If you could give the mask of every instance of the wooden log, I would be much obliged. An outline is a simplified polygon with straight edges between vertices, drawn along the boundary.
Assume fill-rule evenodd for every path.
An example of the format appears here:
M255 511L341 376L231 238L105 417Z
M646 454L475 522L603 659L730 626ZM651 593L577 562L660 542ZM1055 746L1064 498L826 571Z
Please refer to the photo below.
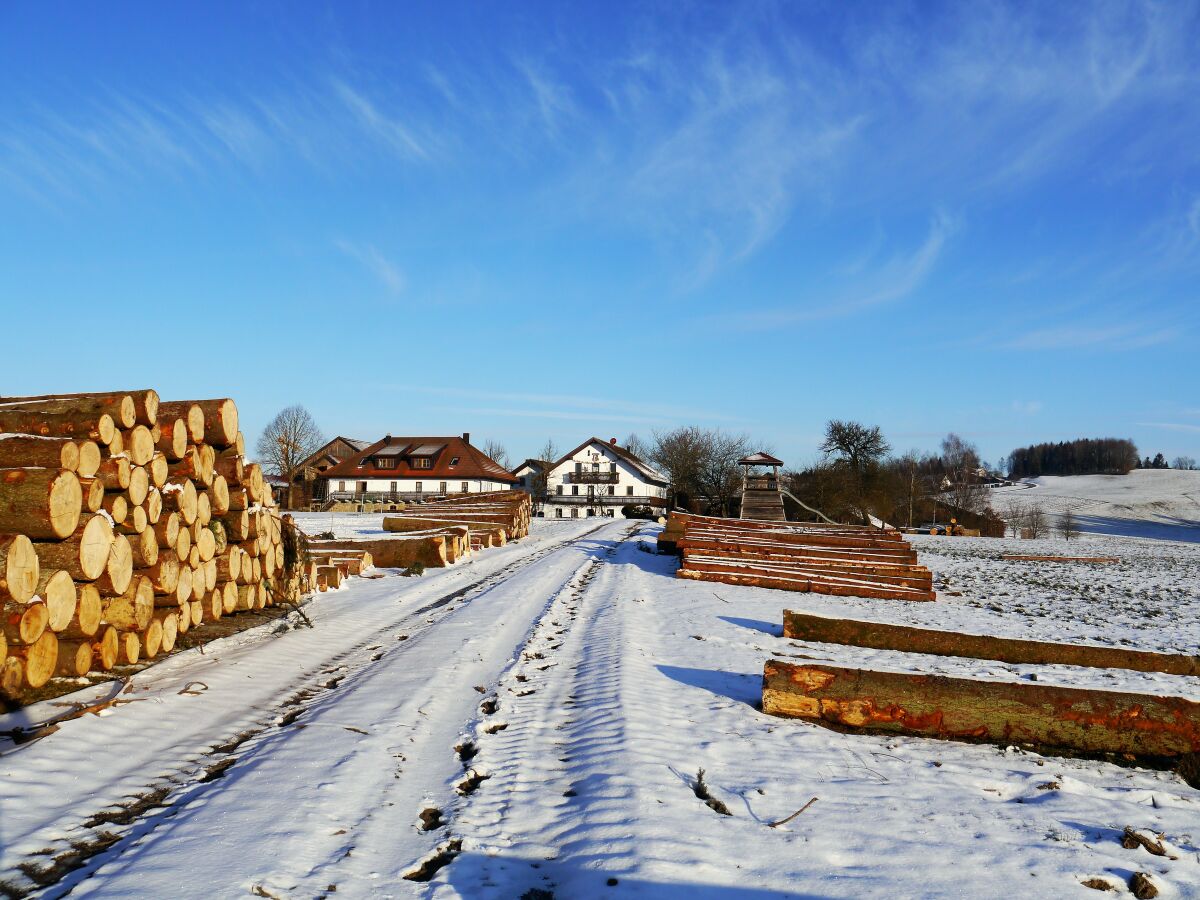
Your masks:
M111 458L121 458L128 459L128 455L125 453L123 432L115 429L111 439L107 444L106 453Z
M808 719L852 728L929 737L1023 744L1080 751L1166 757L1200 752L1200 703L1180 698L1054 686L1041 683L1011 683L852 669L823 665L796 665L769 659L764 668L763 709L767 714Z
M148 496L150 484L150 478L145 466L135 466L131 468L129 485L126 490L126 496L131 506L141 506L145 503Z
M94 584L87 582L75 585L76 593L75 615L66 627L58 631L61 640L93 640L100 630L103 612L101 596Z
M427 568L438 568L447 566L446 548L447 536L438 534L411 534L404 537L377 539L362 541L314 541L309 543L314 550L366 550L371 553L376 566L387 568L407 568L418 561Z
M1063 644L934 630L854 620L829 618L784 610L784 638L947 656L997 660L1010 663L1043 665L1056 664L1103 668L1115 668L1189 676L1200 676L1200 657L1177 654L1167 654L1113 647Z
M79 479L83 496L82 512L87 513L95 513L101 509L106 492L104 482L99 478L93 476Z
M123 493L107 493L103 502L102 508L108 515L114 525L119 525L123 524L128 514L129 505L128 501Z
M64 677L79 677L87 674L91 670L94 653L92 642L86 640L77 642L59 641L57 648L57 661L54 674Z
M779 562L698 555L685 551L682 564L687 569L698 572L723 572L751 576L798 578L805 577L830 583L841 583L849 585L861 584L880 587L895 586L915 589L928 592L932 592L932 573L922 567L913 567L912 571L905 573L879 573L850 565L836 566L826 564L806 565L793 562Z
M93 643L94 664L103 671L111 671L117 663L119 648L119 631L113 626L103 626L96 639Z
M127 632L118 634L118 652L117 661L119 665L137 665L141 655L141 641L139 632Z
M187 611L191 614L189 615L191 627L197 627L203 623L205 612L205 607L202 600L197 599L190 602L187 606Z
M223 516L221 520L225 528L227 538L232 541L243 541L250 537L249 513L244 509L236 511L232 511Z
M160 651L164 654L168 654L173 651L179 632L179 626L182 616L181 612L160 610L155 613L154 620L159 626L161 633ZM187 618L190 626L190 612Z
M200 443L204 440L205 432L205 420L204 413L200 406L189 401L170 401L168 402L161 402L158 409L159 417L165 421L173 419L183 419L188 433L188 439L193 443Z
M164 461L176 461L184 457L188 447L189 434L186 419L182 418L176 418L160 423L159 437L156 442L156 449L164 455Z
M102 462L102 456L100 448L96 442L89 440L78 441L78 450L79 458L76 469L76 474L81 478L89 478L94 477Z
M0 667L2 667L7 658L7 637L1 628L0 630ZM4 610L0 609L0 614L1 616ZM2 693L2 687L0 687L0 693Z
M134 577L126 591L118 596L102 597L101 601L103 622L125 632L140 632L148 625L155 608L154 603L155 593L149 578L139 575Z
M178 482L186 479L190 479L202 487L206 487L212 480L213 476L211 469L207 468L205 462L205 455L200 446L190 446L185 454L179 461L168 464L169 480Z
M195 586L194 569L187 566L181 566L177 586L176 596L181 606L190 601L193 595L193 589Z
M783 590L814 593L833 596L850 596L881 599L893 599L911 601L934 601L934 592L893 586L851 585L808 576L794 577L749 575L718 572L698 571L681 568L676 573L677 577L687 579Z
M123 522L115 530L123 534L136 537L146 531L148 526L148 516L144 506L130 506Z
M15 657L5 659L0 666L0 696L11 698L15 698L19 696L24 686L24 661Z
M191 480L178 481L170 480L162 487L163 506L165 510L179 513L183 524L190 525L195 521L197 513L197 491Z
M244 478L246 491L252 503L259 504L263 502L266 493L265 482L261 468L257 463L249 463L244 468Z
M239 586L231 582L226 582L221 589L223 614L230 614L236 610L239 596Z
M146 466L151 460L156 450L155 443L149 428L143 425L137 425L123 433L125 451L129 457L132 465L137 466Z
M163 549L159 554L157 562L151 566L137 571L134 576L146 577L149 581L153 592L158 595L171 596L176 595L180 576L181 567L179 559L173 550Z
M196 515L196 520L201 527L206 526L212 517L209 497L207 493L197 493Z
M153 617L145 629L140 634L141 644L140 657L146 659L152 659L159 654L162 645L163 629L162 623Z
M225 478L228 485L233 486L241 486L244 476L244 457L234 448L229 448L218 453L214 463L214 472Z
M54 633L48 630L38 637L36 641L26 645L9 645L9 660L14 658L24 661L24 682L31 688L36 689L44 686L53 676L58 663L58 639Z
M128 538L122 534L115 534L110 547L110 552L104 573L96 580L96 585L102 594L111 595L119 595L125 592L133 578L133 552Z
M229 512L230 497L228 485L224 476L216 474L206 491L213 516L222 517Z
M79 522L83 498L81 486L77 476L72 472L61 469L35 468L0 468L0 533L23 534L32 539L63 539L74 532Z
M229 509L234 512L246 512L253 504L250 498L249 492L244 488L231 488L229 494Z
M175 545L175 553L179 557L181 564L190 560L191 551L193 543L192 530L186 527L181 527Z
M250 611L256 608L257 598L257 593L255 585L251 584L246 584L237 586L237 598L235 607L235 611Z
M77 593L75 583L68 572L64 570L47 570L39 580L36 593L45 605L48 616L47 627L56 632L62 632L70 625L76 614L77 606Z
M37 592L40 576L40 563L34 546L28 537L23 534L0 535L0 609L6 598L21 604L29 602Z
M36 410L19 410L0 406L0 433L13 433L34 434L52 437L67 437L96 440L104 444L110 444L117 431L116 420L108 413L85 409L66 410L55 412Z
M47 630L49 615L44 603L37 602L19 606L6 606L0 613L0 624L7 639L10 654L14 645L31 645Z
M0 434L0 468L25 468L30 467L64 469L78 473L80 458L80 447L83 442L70 438L58 438L19 434Z
M165 455L161 453L156 453L145 467L150 479L151 487L161 489L165 484L169 476L169 464Z
M35 542L34 546L39 558L41 567L48 569L66 569L74 580L93 581L102 575L107 565L114 536L112 523L102 513L90 514L67 540L52 542Z
M151 488L147 496L145 507L148 525L154 525L158 523L162 516L163 512L162 493L156 488Z
M226 398L221 399L201 400L194 402L202 411L204 426L204 436L211 444L221 447L227 447L235 444L238 436L238 412L233 400Z
M67 406L74 408L97 406L107 410L114 407L120 410L128 410L128 403L132 403L133 419L128 419L128 412L122 412L123 427L130 427L134 422L150 426L154 425L160 400L157 392L152 389L110 392L82 392L21 397L0 398L0 405L12 402L53 401L72 401Z
M178 540L181 523L178 513L172 512L165 512L163 516L153 525L152 529L160 546L164 548L173 548Z
M129 458L122 456L104 459L97 471L96 476L103 484L106 490L116 492L125 491L129 486L132 468Z
M130 543L134 568L146 568L154 566L158 560L160 548L153 530L147 527L140 534L126 535Z

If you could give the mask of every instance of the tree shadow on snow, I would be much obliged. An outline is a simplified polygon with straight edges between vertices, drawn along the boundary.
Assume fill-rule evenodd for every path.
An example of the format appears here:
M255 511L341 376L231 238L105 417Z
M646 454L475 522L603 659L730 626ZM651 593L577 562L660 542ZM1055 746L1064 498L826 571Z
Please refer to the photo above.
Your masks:
M764 633L773 637L783 637L783 629L782 625L773 623L763 620L750 619L738 617L726 616L718 616L717 618L733 625Z
M1174 518L1170 522L1083 515L1076 515L1075 520L1079 529L1084 532L1094 534L1200 543L1200 521Z
M762 689L762 673L742 673L680 667L667 665L659 665L655 667L664 675L682 684L702 689L716 695L756 707L760 704Z
M570 859L551 859L510 856L502 851L494 856L468 852L460 854L438 878L457 890L463 896L499 896L535 900L564 900L568 898L617 897L631 895L660 898L685 898L689 900L761 900L814 898L827 895L730 885L708 884L700 882L670 882L640 877L617 859L609 859L604 869L587 856ZM730 873L731 878L745 877L736 870Z

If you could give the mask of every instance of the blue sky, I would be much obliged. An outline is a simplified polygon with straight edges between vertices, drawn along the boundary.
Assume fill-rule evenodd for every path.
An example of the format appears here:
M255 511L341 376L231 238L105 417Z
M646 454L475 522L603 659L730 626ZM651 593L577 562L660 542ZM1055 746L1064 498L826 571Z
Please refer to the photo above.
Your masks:
M880 424L896 449L931 448L950 429L976 440L988 460L1028 442L1108 435L1133 437L1144 453L1200 455L1200 8L1197 4L421 3L0 4L0 291L8 333L0 363L4 394L154 386L166 397L234 396L251 440L279 407L303 402L328 434L459 433L500 440L520 459L552 436L559 445L691 423L747 432L795 465L811 459L829 417Z

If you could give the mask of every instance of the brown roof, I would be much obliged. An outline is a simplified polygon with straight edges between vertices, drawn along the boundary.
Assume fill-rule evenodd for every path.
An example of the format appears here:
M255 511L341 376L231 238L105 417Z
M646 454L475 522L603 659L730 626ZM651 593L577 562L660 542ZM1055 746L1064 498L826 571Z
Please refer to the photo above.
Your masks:
M753 465L780 466L784 465L783 461L763 451L760 451L743 458L737 462L741 465Z
M462 437L405 437L387 436L322 473L320 477L349 479L354 478L376 478L465 479L484 478L514 485L520 481ZM386 450L383 456L396 459L396 467L380 468L373 464L373 459L382 450ZM431 468L412 468L412 459L419 456L431 459Z

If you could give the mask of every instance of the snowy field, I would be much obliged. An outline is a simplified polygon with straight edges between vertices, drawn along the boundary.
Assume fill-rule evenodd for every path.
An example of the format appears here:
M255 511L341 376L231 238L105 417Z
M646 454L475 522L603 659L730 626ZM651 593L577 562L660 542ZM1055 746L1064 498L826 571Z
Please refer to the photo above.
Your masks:
M1174 470L1135 470L1123 476L1098 475L1061 477L1047 476L1026 480L1015 486L993 490L992 505L1003 515L1005 506L1012 498L1023 503L1034 501L1041 503L1055 517L1070 508L1084 532L1183 541L1200 542L1200 471Z
M1000 561L1002 552L1062 552L1063 542L920 537L914 542L937 580L938 603L832 598L674 579L675 560L650 553L658 525L587 520L536 523L531 537L418 579L389 574L319 596L307 607L318 629L243 633L137 674L131 700L102 717L71 721L42 741L16 749L0 743L0 880L12 894L44 886L45 895L189 897L557 897L1092 897L1082 880L1105 878L1121 891L1133 871L1150 872L1164 897L1200 897L1200 793L1170 773L960 743L843 734L758 712L762 666L767 657L1021 680L1174 694L1200 700L1198 680L1122 671L1022 666L786 641L779 636L783 609L1007 635L1200 653L1200 545L1096 536L1070 544L1071 552L1121 557L1118 565L1099 567ZM345 533L378 527L378 516L302 516L304 528ZM1120 846L1125 826L1163 833L1171 859ZM692 790L699 769L729 816L710 809ZM403 879L434 858L427 883ZM769 828L817 797L808 809L789 823Z

